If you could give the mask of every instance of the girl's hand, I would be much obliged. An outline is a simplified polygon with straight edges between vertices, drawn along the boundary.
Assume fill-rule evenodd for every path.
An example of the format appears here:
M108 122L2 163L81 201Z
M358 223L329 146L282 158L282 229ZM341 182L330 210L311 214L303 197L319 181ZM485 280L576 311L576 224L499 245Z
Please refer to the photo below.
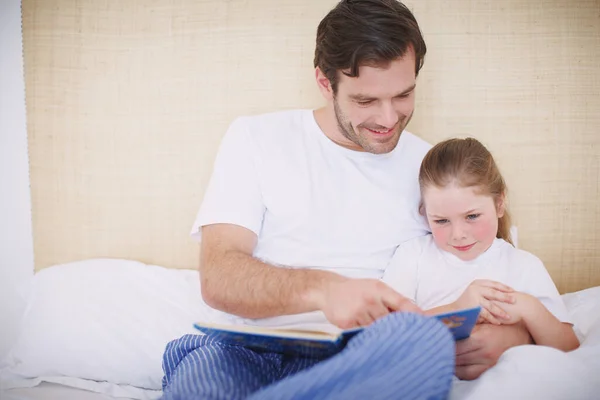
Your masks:
M527 315L531 315L532 310L533 306L532 301L536 299L532 296L525 293L519 292L514 292L515 302L511 304L501 303L494 301L492 302L497 306L502 305L503 310L509 315L509 318L503 320L503 324L514 324L525 320Z
M510 323L515 323L510 320L511 316L504 310L504 306L515 303L515 293L513 289L501 283L489 280L474 280L467 288L459 298L454 302L454 306L458 309L473 308L471 307L481 306L480 321L488 322L497 325L511 321Z

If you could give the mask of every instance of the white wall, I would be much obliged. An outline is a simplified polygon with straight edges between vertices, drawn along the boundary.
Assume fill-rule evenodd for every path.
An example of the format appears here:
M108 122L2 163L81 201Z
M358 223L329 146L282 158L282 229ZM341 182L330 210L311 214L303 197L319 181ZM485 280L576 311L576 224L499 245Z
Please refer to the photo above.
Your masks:
M34 270L31 219L31 205L29 185L27 141L23 69L20 0L0 0L0 360L16 338L18 324L24 309L28 286Z

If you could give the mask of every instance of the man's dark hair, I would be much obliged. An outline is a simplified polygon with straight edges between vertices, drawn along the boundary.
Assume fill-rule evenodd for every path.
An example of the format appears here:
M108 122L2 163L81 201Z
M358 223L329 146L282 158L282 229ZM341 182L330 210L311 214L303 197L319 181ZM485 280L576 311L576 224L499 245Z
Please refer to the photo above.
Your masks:
M358 77L359 66L385 66L390 62L404 55L411 46L414 50L416 58L415 71L417 75L423 64L426 51L426 46L416 19L410 10L403 4L396 0L342 0L336 7L329 12L319 24L317 31L314 66L319 68L330 81L334 95L337 91L338 71L342 71L346 75L350 77Z

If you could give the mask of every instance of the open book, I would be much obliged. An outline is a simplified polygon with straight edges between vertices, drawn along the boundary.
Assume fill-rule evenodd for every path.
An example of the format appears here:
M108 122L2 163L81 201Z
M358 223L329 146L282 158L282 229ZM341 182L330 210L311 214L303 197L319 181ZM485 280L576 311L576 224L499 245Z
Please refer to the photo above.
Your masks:
M195 323L195 328L218 341L229 344L243 346L255 350L281 353L300 356L321 358L330 356L342 350L350 339L365 328L360 327L347 330L343 330L336 328L332 325L327 326L306 324L293 327L279 328L271 328L242 325L225 325L202 323ZM446 325L453 335L455 340L460 340L469 337L477 321L481 308L477 307L458 311L441 314L433 316Z

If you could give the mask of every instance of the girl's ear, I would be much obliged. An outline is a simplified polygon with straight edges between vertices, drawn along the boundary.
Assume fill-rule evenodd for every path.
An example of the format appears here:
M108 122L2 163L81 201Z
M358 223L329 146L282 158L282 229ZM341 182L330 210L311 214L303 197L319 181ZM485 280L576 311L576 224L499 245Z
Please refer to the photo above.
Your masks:
M505 202L505 193L503 193L497 198L496 205L498 218L502 218L504 216L506 207Z
M423 216L426 216L426 213L424 204L422 200L421 200L419 204L419 214Z
M430 232L432 230L431 227L431 225L428 218L427 217L425 206L423 201L421 200L419 204L419 206L418 211L420 215L424 217L425 222L429 228Z

